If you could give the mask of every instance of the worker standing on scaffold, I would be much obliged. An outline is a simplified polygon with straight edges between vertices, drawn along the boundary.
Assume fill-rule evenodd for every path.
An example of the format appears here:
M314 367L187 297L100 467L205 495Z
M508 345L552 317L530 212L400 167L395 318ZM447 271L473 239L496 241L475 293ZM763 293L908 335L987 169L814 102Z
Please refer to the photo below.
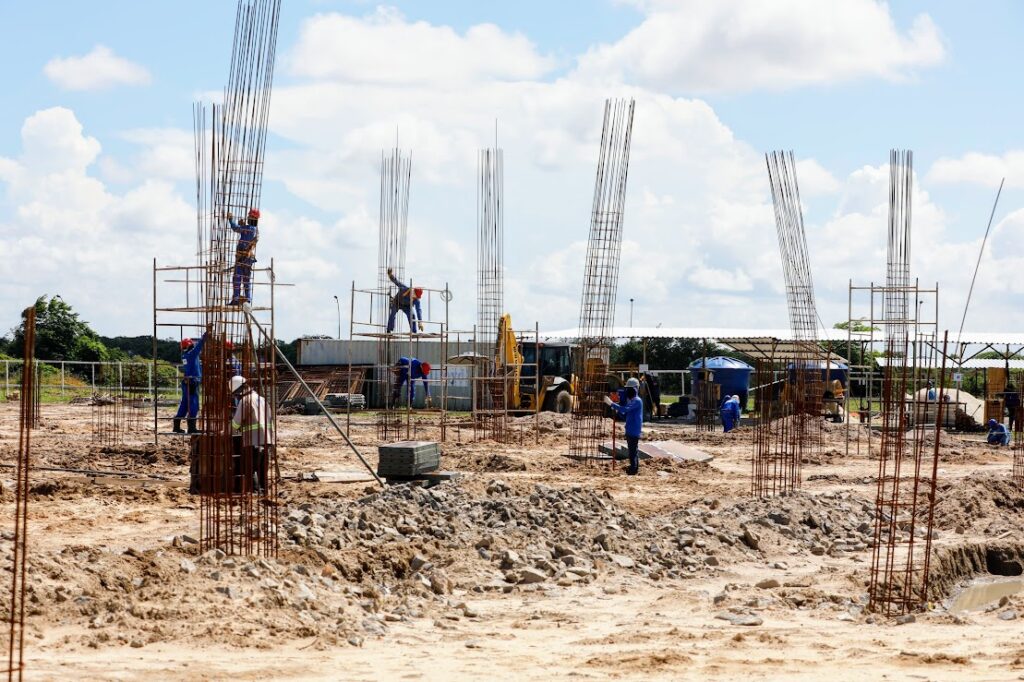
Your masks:
M179 367L182 374L181 383L181 397L178 410L173 419L173 433L186 433L181 428L181 418L187 418L188 434L194 434L199 433L196 425L199 408L199 387L202 375L200 358L203 347L209 335L209 328L197 343L191 338L186 338L181 341L182 361Z
M236 222L230 211L226 216L233 231L239 234L239 240L236 247L235 262L232 284L233 288L233 295L229 305L237 305L251 301L251 283L253 266L256 262L255 250L259 235L258 230L258 223L260 216L260 211L255 208L251 208L245 219Z
M420 301L423 294L423 288L412 289L398 280L395 276L392 268L388 268L387 273L390 280L398 287L398 291L390 301L390 312L387 327L387 333L393 332L397 314L400 310L406 314L411 333L417 333L417 320L422 327L422 313ZM413 314L413 308L415 308L415 318Z

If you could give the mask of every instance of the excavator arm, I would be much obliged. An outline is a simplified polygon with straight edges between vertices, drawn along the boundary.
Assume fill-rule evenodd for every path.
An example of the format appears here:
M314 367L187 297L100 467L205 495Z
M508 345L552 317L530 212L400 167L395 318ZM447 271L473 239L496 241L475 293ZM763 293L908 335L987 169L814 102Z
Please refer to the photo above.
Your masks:
M521 405L520 383L523 361L523 356L519 348L509 314L504 314L499 321L495 360L495 367L506 367L510 372L506 380L510 382L510 404L516 408Z

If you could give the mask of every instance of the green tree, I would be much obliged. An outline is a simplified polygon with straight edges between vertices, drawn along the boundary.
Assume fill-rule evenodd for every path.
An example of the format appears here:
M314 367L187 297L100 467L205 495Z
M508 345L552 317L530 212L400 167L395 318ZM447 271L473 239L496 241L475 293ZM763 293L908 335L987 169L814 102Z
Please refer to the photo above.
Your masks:
M77 360L79 350L88 355L94 355L99 351L94 344L88 342L80 343L81 338L89 339L103 347L96 334L58 294L49 299L44 295L38 298L34 306L36 313L36 357L48 360ZM10 346L16 349L21 349L24 343L24 318L17 328L12 330L12 339Z
M852 331L855 332L861 332L880 331L877 327L873 327L858 320L854 320ZM845 330L850 329L850 324L849 320L844 322L838 322L833 325L833 329Z
M95 362L104 362L112 360L111 353L101 341L97 337L83 336L78 337L75 344L74 355L75 360Z
M153 337L149 335L130 337L123 336L111 337L99 336L100 339L106 347L112 351L116 350L121 352L128 357L140 357L146 359L151 359L153 352ZM176 364L180 359L180 342L173 339L157 339L157 359Z
M647 364L653 369L685 369L693 360L703 357L724 356L741 358L743 357L725 348L709 342L705 344L701 339L673 339L646 339L646 352ZM639 364L643 362L644 354L644 340L637 339L612 347L611 364Z

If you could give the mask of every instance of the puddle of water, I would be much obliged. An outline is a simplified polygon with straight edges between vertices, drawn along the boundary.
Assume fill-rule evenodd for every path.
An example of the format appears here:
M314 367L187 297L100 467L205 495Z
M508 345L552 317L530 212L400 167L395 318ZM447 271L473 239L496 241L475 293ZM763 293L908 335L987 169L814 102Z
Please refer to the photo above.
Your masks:
M980 582L967 587L954 597L948 609L949 613L956 613L974 610L984 607L999 600L1003 597L1012 595L1024 590L1024 579L1018 578L1012 578L995 581Z

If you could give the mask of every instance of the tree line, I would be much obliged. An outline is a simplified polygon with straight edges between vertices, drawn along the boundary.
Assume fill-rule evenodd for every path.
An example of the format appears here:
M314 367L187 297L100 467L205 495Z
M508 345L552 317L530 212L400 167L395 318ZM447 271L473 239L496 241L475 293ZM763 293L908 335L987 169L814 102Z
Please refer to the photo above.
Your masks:
M99 335L72 307L58 295L51 296L43 295L38 298L34 305L36 313L36 340L35 357L41 360L58 361L109 362L151 360L153 355L153 335L111 337ZM19 323L0 339L0 354L17 359L23 356L25 321L23 316ZM180 341L172 338L157 339L157 359L169 363L180 363ZM296 342L284 343L278 341L278 345L290 361L295 362Z

